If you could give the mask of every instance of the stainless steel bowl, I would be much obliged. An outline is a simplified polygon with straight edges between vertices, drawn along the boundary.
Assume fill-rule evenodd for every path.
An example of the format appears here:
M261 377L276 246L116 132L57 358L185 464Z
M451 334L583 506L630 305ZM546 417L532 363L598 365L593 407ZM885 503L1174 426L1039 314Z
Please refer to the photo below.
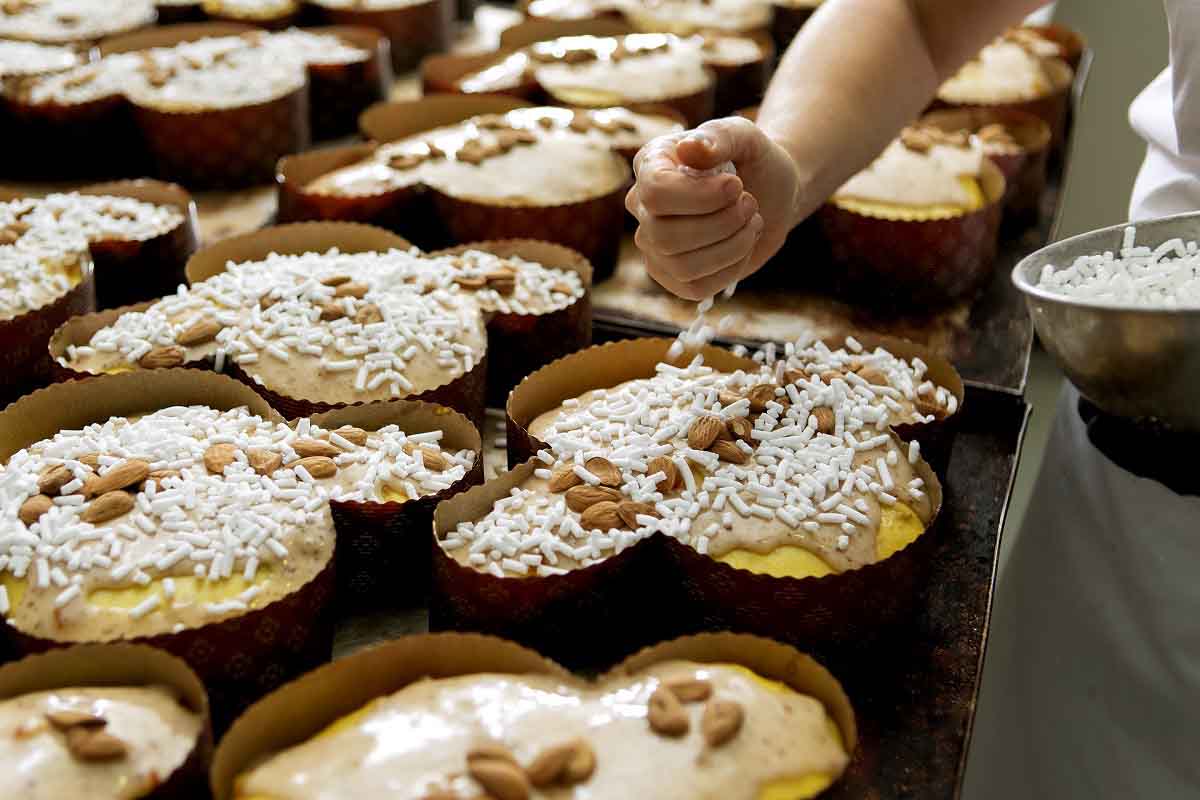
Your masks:
M1103 305L1063 297L1036 287L1044 265L1066 268L1079 256L1120 250L1126 225L1122 224L1056 242L1026 257L1013 269L1012 280L1024 295L1041 341L1080 392L1105 412L1134 419L1153 418L1179 431L1200 432L1200 310L1145 309L1132 306ZM1200 239L1200 213L1192 212L1136 224L1138 245L1153 246L1177 237L1186 241Z

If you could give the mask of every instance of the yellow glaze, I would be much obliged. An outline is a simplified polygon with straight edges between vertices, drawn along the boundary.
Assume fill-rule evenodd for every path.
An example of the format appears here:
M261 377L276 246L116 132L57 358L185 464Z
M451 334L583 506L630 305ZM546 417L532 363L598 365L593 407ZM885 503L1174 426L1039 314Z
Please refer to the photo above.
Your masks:
M715 559L731 566L759 574L800 579L834 574L835 570L813 552L797 546L783 546L765 554L743 549L735 549ZM889 507L883 507L879 531L876 535L876 559L881 562L917 539L925 531L925 525L910 507L901 502Z
M866 216L895 221L905 221L920 222L955 218L978 210L986 204L986 196L978 180L970 176L959 176L958 181L971 198L965 206L942 204L915 206L872 200L863 200L851 197L838 198L835 203L839 208Z
M396 502L401 503L406 502L410 499L406 492L395 489L385 484L377 487L376 491L379 497L382 502Z
M270 581L271 570L268 564L258 568L253 581L247 582L240 574L215 582L189 575L172 578L175 584L175 604L193 603L204 604L225 602L236 598L252 586L265 587ZM90 604L103 608L132 609L152 595L162 596L162 581L155 580L144 586L130 586L117 589L98 589L87 595Z

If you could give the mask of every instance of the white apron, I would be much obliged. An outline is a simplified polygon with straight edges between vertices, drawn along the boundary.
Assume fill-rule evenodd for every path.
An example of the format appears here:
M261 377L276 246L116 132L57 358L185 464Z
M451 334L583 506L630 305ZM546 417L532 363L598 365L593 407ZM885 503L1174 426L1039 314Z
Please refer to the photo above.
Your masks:
M1029 511L997 590L965 797L969 800L1015 800L1019 798L1200 798L1200 498L1178 495L1161 484L1128 473L1093 446L1078 412L1078 393L1069 385L1063 394ZM1148 154L1134 189L1131 220L1200 209L1200 1L1166 0L1171 36L1171 65L1133 102L1131 124L1148 142Z

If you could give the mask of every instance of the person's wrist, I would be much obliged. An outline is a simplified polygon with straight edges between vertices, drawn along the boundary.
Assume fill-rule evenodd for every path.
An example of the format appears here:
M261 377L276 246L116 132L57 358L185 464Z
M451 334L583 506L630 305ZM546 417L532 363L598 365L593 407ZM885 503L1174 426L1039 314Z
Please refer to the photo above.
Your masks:
M773 161L779 164L790 191L790 200L787 204L787 223L789 231L810 215L816 206L809 196L808 187L812 185L811 176L806 175L799 162L788 148L786 141L781 141L769 133L765 133L775 154Z

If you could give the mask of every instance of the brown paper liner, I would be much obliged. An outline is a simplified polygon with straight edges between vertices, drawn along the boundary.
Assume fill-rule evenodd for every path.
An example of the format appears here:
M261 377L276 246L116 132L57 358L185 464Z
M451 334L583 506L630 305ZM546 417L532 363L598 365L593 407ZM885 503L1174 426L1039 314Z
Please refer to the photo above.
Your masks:
M53 362L48 355L48 345L56 330L74 316L91 312L95 310L95 279L90 259L85 258L80 267L82 273L80 282L60 298L45 306L8 319L0 319L0 368L4 376L0 386L0 406L6 405L21 396L54 380Z
M349 222L308 222L269 227L256 232L227 239L200 251L188 262L187 273L190 282L194 283L223 272L227 263L261 260L271 253L283 255L325 251L335 246L345 253L411 248L409 242L385 230ZM487 361L485 356L470 371L445 384L406 398L444 405L463 413L480 428L485 417ZM237 365L232 363L226 366L229 374L250 386L288 419L305 417L343 407L362 404L351 401L335 403L286 396L260 384Z
M0 165L0 174L10 178L36 181L98 179L143 173L148 166L129 103L119 95L76 104L62 104L54 102L34 103L11 96L0 96L0 142L8 153L21 155L5 158Z
M532 651L509 642L476 635L447 633L432 635L414 635L384 643L346 657L302 677L266 697L247 710L220 742L211 774L212 795L219 800L232 800L236 778L269 756L309 740L333 722L356 711L377 698L388 696L419 680L455 677L480 673L550 676L569 683L577 680L561 667Z
M990 161L984 160L981 181L988 202L983 208L957 217L925 221L891 220L868 216L827 203L815 215L831 254L834 282L845 293L880 309L912 311L914 307L941 307L972 296L989 282L994 264L1005 189L1003 175Z
M1080 32L1059 23L1051 23L1043 25L1027 25L1022 27L1033 31L1042 37L1059 45L1061 52L1060 56L1072 69L1077 71L1087 46L1086 41Z
M202 717L203 724L194 746L185 759L152 791L143 797L147 800L167 800L173 798L200 800L207 797L207 775L213 752L213 739L208 700L204 687L193 671L181 660L154 648L136 645L79 645L28 657L0 669L0 700L50 690L107 686L136 688L150 686L163 686L173 691L182 706Z
M173 230L144 241L96 240L89 244L96 275L97 307L102 309L122 306L170 294L185 280L184 271L186 263L198 246L198 214L191 196L181 186L145 179L94 185L78 190L83 195L128 197L145 202L176 207L185 217Z
M360 114L372 105L386 99L393 79L389 42L381 33L371 28L349 27L310 28L311 33L334 35L350 44L367 51L370 55L367 60L346 64L311 64L308 69L310 88L312 138L317 141L351 135L356 133Z
M489 362L487 405L501 408L507 401L510 391L529 374L556 359L589 346L592 338L592 268L585 258L567 248L541 241L523 240L474 242L431 255L454 255L470 250L481 250L503 257L516 256L545 266L574 272L581 277L586 294L563 309L543 314L492 313L487 325Z
M463 94L471 96L507 96L532 102L539 102L545 99L545 93L540 86L528 73L514 86L489 92L468 92L461 87L459 81L465 77L499 62L513 51L508 49L476 54L446 53L425 58L420 67L422 92L426 95L443 94Z
M497 478L441 503L434 514L433 576L430 600L430 630L469 630L513 639L573 668L593 668L611 663L612 659L658 640L689 630L694 616L682 604L678 576L673 573L664 551L665 537L659 533L596 564L572 570L563 575L540 577L499 577L456 562L439 544L460 522L480 520L495 503L544 464L533 458Z
M540 415L557 408L566 400L596 389L610 388L631 380L654 377L657 363L667 361L667 353L674 340L663 338L639 338L612 342L595 346L559 359L528 375L511 393L506 408L508 464L513 467L531 458L547 445L529 434L528 426ZM721 372L743 371L757 373L761 366L751 359L736 356L727 350L712 345L701 349L706 364ZM687 364L694 356L696 351L689 351L674 364Z
M727 65L709 62L709 69L714 73L716 81L713 116L727 116L735 114L737 110L759 103L763 96L772 74L775 61L776 50L772 40L766 35L747 34L745 38L751 38L760 46L761 54L758 60L741 64Z
M141 303L72 316L53 331L48 343L48 351L50 360L49 375L53 382L86 379L100 374L75 368L66 363L68 346L86 346L98 331L113 324L122 315L129 312L140 312L151 306L154 301L146 301Z
M795 6L788 3L772 3L773 11L773 17L771 27L771 34L777 49L781 53L786 49L815 11L816 7Z
M158 25L172 25L203 22L206 18L201 1L197 0L183 5L173 4L157 4Z
M316 415L311 422L331 431L348 424L371 431L396 423L407 435L439 430L446 434L440 443L445 451L471 450L475 455L474 466L463 478L444 491L404 502L330 501L331 509L337 533L337 601L340 612L410 606L424 600L428 593L431 561L429 532L436 504L484 481L484 468L481 435L465 416L444 407L421 402L398 400L355 406Z
M234 11L205 11L205 16L214 22L221 23L248 25L272 31L281 31L294 26L299 22L301 14L299 9L271 15L255 16L238 13Z
M1003 125L1019 146L1019 152L988 155L990 159L999 167L1005 178L1005 222L1024 224L1036 222L1040 214L1041 198L1045 189L1051 133L1048 125L1040 118L1028 113L1010 109L960 108L930 112L921 118L921 122L948 132L963 130L974 132L987 125L995 123Z
M233 618L173 633L128 640L165 649L188 663L204 681L212 701L215 729L220 732L250 701L329 658L332 646L331 603L334 585L333 558L315 578L275 602ZM17 451L65 429L74 429L115 416L126 416L177 405L205 405L219 410L245 406L253 413L277 423L282 420L265 402L246 387L226 377L186 368L134 372L57 384L26 396L0 414L0 461L6 461ZM10 625L5 628L17 652L30 653L61 647L69 643L29 635Z
M448 50L453 40L453 19L456 7L454 0L432 0L391 9L338 9L325 7L315 0L307 0L314 15L324 24L364 27L380 31L390 42L393 67L397 73L409 71L418 65L423 57Z

